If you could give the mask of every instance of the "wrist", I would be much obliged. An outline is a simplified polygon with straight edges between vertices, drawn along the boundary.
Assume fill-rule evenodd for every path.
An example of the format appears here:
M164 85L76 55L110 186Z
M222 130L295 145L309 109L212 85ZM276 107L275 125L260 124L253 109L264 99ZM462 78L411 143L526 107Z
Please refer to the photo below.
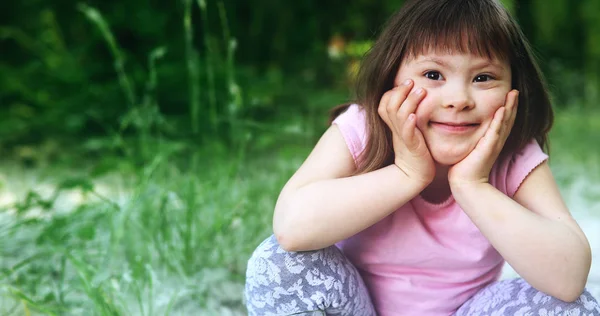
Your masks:
M450 188L453 195L456 200L458 200L465 196L470 195L475 195L482 190L488 189L492 185L487 181L451 181L450 184Z
M395 163L389 166L396 170L396 171L403 179L403 183L410 183L419 193L423 190L432 182L434 178L434 173L432 176L422 175L415 172L411 172L410 169L405 168L400 164Z

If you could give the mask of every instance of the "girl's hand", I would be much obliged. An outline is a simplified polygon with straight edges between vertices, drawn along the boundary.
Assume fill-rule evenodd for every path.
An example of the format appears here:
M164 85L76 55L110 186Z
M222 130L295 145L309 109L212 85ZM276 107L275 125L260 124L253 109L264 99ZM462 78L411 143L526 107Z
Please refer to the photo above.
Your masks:
M513 90L507 94L505 105L497 110L491 123L486 132L469 155L449 169L448 177L451 189L453 190L462 186L473 184L489 183L489 174L509 135L515 121L517 110L519 91Z
M426 95L426 91L422 88L416 90L410 93L413 84L412 80L407 80L401 85L387 92L383 95L378 108L378 114L391 130L393 138L393 148L395 156L395 165L410 178L426 186L433 181L435 174L435 166L422 134L416 126L416 117L415 112L418 105Z

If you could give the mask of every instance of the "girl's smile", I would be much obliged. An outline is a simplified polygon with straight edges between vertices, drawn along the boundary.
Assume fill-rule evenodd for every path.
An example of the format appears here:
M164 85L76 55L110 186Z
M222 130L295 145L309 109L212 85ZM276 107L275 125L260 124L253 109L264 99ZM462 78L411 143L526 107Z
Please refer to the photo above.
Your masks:
M493 118L496 111L505 104L507 94L511 89L511 70L508 62L465 53L443 53L434 51L411 57L407 57L400 67L395 80L396 86L408 78L413 80L415 89L424 88L427 94L416 109L417 125L422 134L434 160L441 165L454 165L466 157L475 147L478 141L483 137Z
M481 124L475 123L467 123L443 122L439 122L431 121L430 124L431 127L439 130L440 132L453 133L459 134L460 133L465 133L474 131Z

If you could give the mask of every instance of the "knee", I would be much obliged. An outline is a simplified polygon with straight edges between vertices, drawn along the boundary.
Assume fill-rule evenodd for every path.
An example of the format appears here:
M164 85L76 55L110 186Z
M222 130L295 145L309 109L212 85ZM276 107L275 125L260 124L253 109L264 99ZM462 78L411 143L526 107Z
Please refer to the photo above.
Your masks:
M600 315L600 305L595 297L586 289L584 289L583 293L575 300L574 301L569 303L570 304L579 305L584 310L590 311L594 311L598 314L592 314L595 315Z
M248 261L246 274L245 295L247 309L250 315L264 315L268 311L274 311L281 306L295 307L293 312L298 312L304 307L306 311L319 309L324 310L330 306L342 306L336 303L346 297L338 293L343 288L341 280L346 279L351 275L350 270L339 271L343 268L350 269L344 260L344 256L338 248L334 246L319 250L302 252L288 252L281 247L274 236L270 236L257 247ZM312 295L315 293L324 293L327 295ZM340 286L331 286L334 282Z
M290 259L292 256L298 259L304 255L301 253L291 253L284 250L277 241L276 236L272 235L267 238L256 248L247 262L246 277L246 283L251 284L265 286L270 286L274 284L282 285L288 277L291 272L295 271L290 264ZM303 266L299 266L300 269L306 268Z
M562 311L567 314L571 313L576 314L576 312L584 312L585 315L596 315L600 316L600 306L597 301L590 292L586 288L578 298L567 301L562 300L539 291L533 288L522 279L520 279L521 288L524 293L530 293L531 303L534 306L539 306L544 310L549 310Z
M260 244L253 252L247 263L245 285L245 295L248 302L249 306L258 304L260 306L266 304L270 305L275 304L274 298L266 298L276 290L279 295L293 288L293 285L304 277L300 274L309 268L305 262L306 253L290 253L281 248L273 234Z
M247 277L252 274L266 269L268 266L273 264L272 261L277 256L277 252L280 248L274 235L271 235L258 245L258 247L254 250L247 263L247 269L246 271Z
M572 302L566 302L537 290L534 288L523 279L518 278L500 281L490 285L479 292L462 306L455 315L479 315L484 314L488 315L490 311L494 314L503 315L514 315L527 311L532 314L536 312L541 315L551 314L568 315L589 315L600 316L600 307L597 302L587 290L578 298Z
M320 250L301 252L289 252L283 249L277 241L275 236L271 235L260 244L254 251L247 263L246 276L246 283L255 285L270 286L274 284L283 285L288 283L297 281L300 276L310 270L324 270L327 266L324 261L333 260L340 260L344 256L337 247L333 246Z

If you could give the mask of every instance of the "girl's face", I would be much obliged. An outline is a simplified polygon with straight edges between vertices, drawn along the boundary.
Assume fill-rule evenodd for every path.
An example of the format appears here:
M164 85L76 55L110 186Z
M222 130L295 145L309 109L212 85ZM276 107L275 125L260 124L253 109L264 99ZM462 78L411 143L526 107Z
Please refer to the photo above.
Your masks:
M417 127L422 133L433 158L438 163L444 165L453 165L465 158L475 147L478 142L484 135L493 118L495 112L504 105L507 94L511 89L511 69L508 62L463 53L447 54L433 52L409 58L405 58L395 78L395 87L407 79L411 79L415 82L413 90L422 87L428 92L416 109Z

